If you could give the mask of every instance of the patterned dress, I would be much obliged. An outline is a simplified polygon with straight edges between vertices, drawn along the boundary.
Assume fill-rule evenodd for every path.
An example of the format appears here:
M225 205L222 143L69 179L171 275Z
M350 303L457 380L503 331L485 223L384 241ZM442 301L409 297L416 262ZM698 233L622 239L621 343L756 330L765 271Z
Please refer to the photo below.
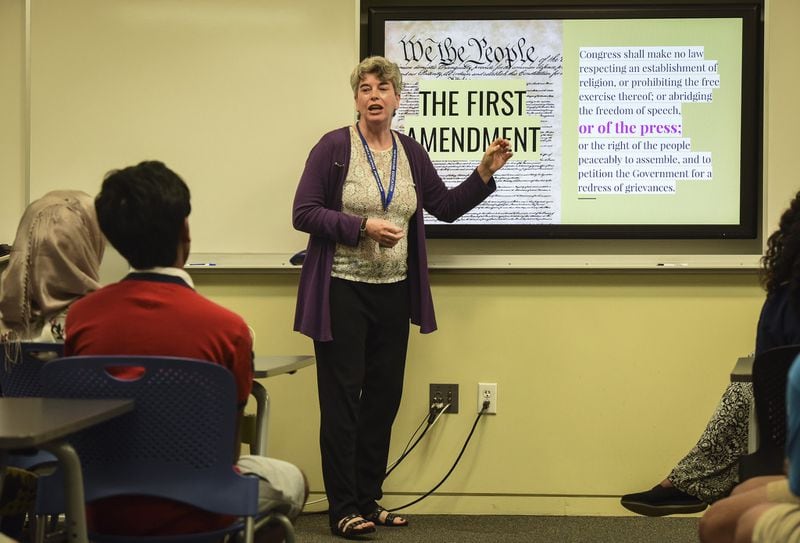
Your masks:
M728 495L738 481L738 462L740 457L747 454L750 407L753 401L753 391L751 383L734 382L727 387L714 413L697 443L689 452L673 469L668 478L676 488L709 503Z

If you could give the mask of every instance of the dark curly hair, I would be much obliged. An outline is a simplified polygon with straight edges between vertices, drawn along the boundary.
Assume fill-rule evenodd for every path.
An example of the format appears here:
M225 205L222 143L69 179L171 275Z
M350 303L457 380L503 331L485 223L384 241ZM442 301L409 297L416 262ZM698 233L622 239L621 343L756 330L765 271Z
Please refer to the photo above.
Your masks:
M794 306L800 308L800 256L800 192L798 192L791 202L789 207L781 216L778 229L769 236L766 251L761 260L762 267L760 275L760 280L768 296L774 293L784 284L789 284L790 298Z

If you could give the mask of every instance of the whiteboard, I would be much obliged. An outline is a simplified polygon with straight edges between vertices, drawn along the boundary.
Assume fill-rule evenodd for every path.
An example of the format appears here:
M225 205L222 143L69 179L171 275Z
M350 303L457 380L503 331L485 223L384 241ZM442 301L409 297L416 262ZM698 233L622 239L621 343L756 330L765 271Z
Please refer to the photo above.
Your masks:
M152 159L162 160L186 181L192 193L191 227L193 250L241 253L293 252L305 246L306 236L291 228L291 204L308 151L324 132L350 123L355 118L349 75L357 60L356 0L302 0L295 2L256 0L72 0L65 2L33 2L31 17L31 199L55 188L79 188L96 195L107 171Z

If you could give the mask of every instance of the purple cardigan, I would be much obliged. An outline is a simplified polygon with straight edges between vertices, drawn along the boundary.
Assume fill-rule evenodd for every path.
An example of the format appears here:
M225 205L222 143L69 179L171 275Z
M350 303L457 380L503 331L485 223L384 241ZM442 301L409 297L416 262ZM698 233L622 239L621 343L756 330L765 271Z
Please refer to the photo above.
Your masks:
M336 243L354 246L359 243L361 217L342 213L342 191L350 160L350 141L349 126L329 132L323 136L310 152L296 192L293 207L293 227L310 234L306 254L301 273L297 300L294 329L318 341L332 341L329 293L332 264ZM411 322L420 326L421 333L429 333L437 330L428 274L422 207L441 221L452 222L484 200L496 187L493 178L485 185L476 170L458 186L448 190L436 171L425 150L414 140L403 134L397 133L409 160L417 195L417 212L410 218L408 236L408 274L411 314Z

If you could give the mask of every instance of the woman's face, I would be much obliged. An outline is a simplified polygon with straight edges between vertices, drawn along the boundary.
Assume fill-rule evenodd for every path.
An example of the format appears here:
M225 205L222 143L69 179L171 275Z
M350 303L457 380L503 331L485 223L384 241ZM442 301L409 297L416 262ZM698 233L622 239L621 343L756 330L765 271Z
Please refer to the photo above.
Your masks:
M358 86L355 99L356 110L360 113L361 119L369 123L390 123L392 117L400 102L400 96L396 94L393 84L389 81L382 82L373 74L366 74L361 80Z

